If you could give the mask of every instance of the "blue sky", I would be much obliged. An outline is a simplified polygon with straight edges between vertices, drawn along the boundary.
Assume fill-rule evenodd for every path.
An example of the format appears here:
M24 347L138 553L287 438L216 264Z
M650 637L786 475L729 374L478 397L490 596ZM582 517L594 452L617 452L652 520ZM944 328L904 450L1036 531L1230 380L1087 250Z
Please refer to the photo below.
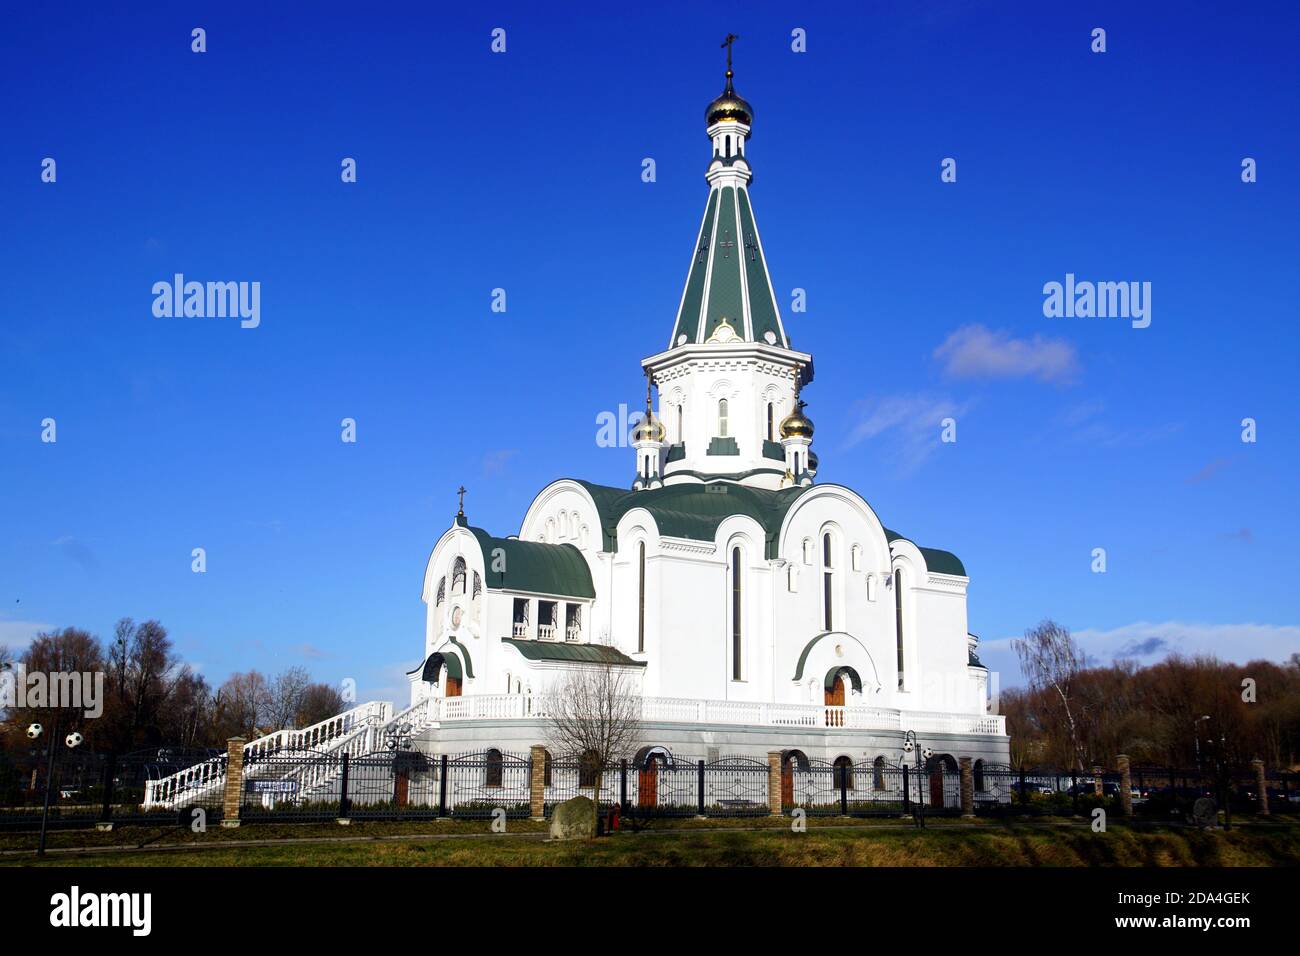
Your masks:
M422 568L465 483L472 522L512 534L536 490L561 475L625 485L633 452L596 446L596 415L641 398L639 359L666 346L706 192L703 107L722 88L721 36L736 31L736 88L755 105L752 199L792 341L816 355L817 379L807 391L824 479L859 489L890 528L961 555L971 574L970 617L1005 685L1019 680L1005 640L1048 615L1072 627L1101 660L1125 651L1149 662L1173 648L1280 659L1300 647L1295 360L1300 206L1295 5L1090 4L1080 13L1041 4L894 2L861 11L768 4L614 6L460 5L54 4L5 11L0 51L0 203L5 221L0 283L0 640L20 647L41 627L77 625L107 636L118 616L162 619L184 655L216 682L234 670L306 664L320 679L356 678L364 693L403 694L398 676L422 649ZM152 284L179 272L193 279L261 282L261 326L242 330L234 319L154 318ZM1042 286L1065 278L1152 283L1152 322L1044 317ZM956 417L958 442L940 444L938 419ZM356 445L338 440L343 417L358 420ZM357 159L358 183L340 182L341 158ZM193 547L207 549L208 573L190 572ZM793 288L807 289L808 312L790 314ZM957 183L939 182L944 157L957 159ZM1258 420L1258 442L1241 442L1242 418ZM190 52L194 26L207 29L207 53ZM1092 28L1107 29L1107 52L1090 52ZM1258 161L1258 182L1241 182L1242 158ZM494 27L506 29L507 53L489 52ZM40 182L43 158L57 160L57 183ZM40 442L45 417L57 420L57 444ZM1107 573L1090 572L1095 547L1107 549ZM807 30L807 53L791 51L792 29ZM489 311L496 287L507 290L507 313ZM641 182L643 158L656 160L657 182Z

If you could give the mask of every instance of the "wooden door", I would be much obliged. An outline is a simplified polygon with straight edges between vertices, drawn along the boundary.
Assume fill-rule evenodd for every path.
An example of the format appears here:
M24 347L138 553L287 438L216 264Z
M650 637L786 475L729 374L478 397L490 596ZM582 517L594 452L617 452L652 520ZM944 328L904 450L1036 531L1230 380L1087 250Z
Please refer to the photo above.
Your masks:
M461 696L461 679L457 677L447 676L446 697L457 697Z
M794 802L793 777L793 759L788 759L782 762L781 775L781 798L783 807L793 806Z
M658 759L652 756L647 759L645 767L640 770L638 778L638 806L652 807L657 805L657 771Z
M844 682L838 675L833 682L832 688L825 690L826 720L826 726L843 726L843 710L831 710L830 708L843 708L845 701Z
M944 775L942 766L933 769L930 773L930 803L932 808L944 808Z
M394 802L395 806L402 807L408 805L409 773L404 769L396 771L394 778Z

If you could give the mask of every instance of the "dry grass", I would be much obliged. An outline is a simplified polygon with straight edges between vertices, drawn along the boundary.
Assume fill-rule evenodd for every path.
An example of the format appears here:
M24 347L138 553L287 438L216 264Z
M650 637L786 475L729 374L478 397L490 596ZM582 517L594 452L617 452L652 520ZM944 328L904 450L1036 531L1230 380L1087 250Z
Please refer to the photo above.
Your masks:
M770 828L739 832L699 829L676 832L627 833L601 840L552 844L520 834L443 839L224 847L194 852L183 850L47 857L40 865L103 866L848 866L936 866L1091 867L1098 866L1264 866L1300 864L1300 828L1292 826L1254 827L1225 832L1174 828L1135 830L1117 825L1100 835L1085 827L997 826L936 826L923 831L889 826L873 829L814 827L804 834ZM33 857L9 858L2 862L11 865L35 864Z

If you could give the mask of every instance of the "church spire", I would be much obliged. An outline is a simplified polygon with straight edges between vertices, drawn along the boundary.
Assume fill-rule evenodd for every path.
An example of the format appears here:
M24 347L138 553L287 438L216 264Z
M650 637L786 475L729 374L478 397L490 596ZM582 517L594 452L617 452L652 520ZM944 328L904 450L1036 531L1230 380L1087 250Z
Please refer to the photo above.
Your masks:
M783 327L749 197L751 170L745 153L754 117L753 107L736 91L731 57L736 35L729 34L722 45L728 51L724 91L707 106L705 118L713 153L706 173L708 195L669 346L641 362L658 391L658 418L648 413L633 434L638 466L634 489L648 489L688 482L728 482L771 490L810 483L816 467L811 451L811 424L797 408L797 389L813 381L812 355L792 349Z
M714 148L706 176L710 190L669 348L692 344L725 344L733 341L763 343L784 348L790 347L780 317L748 193L752 173L744 151L751 132L754 112L750 104L734 90L731 47L738 36L729 33L722 45L728 51L725 89L706 108L706 132Z

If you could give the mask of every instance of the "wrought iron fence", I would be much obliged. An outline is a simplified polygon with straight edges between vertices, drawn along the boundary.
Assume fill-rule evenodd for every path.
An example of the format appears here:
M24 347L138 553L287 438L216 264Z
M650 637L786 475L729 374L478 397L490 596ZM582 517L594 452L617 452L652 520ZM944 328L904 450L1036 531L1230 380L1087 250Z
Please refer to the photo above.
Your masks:
M360 754L289 749L249 755L240 786L241 819L251 822L353 818L364 819L477 818L503 810L508 817L527 817L531 810L532 764L530 757L492 749L455 755L429 755L405 748ZM602 815L616 807L633 819L682 816L730 817L768 814L769 769L766 760L728 755L711 761L656 749L602 767L576 756L545 758L542 774L543 815L549 817L557 804L576 795L595 796L597 781ZM225 791L225 755L213 751L161 747L125 755L59 753L50 790L50 826L60 827L129 822L188 825L199 808L214 822L220 819ZM944 760L920 769L900 764L813 760L791 750L780 765L781 806L786 813L798 808L811 815L886 816L912 813L953 814L961 812L961 774ZM1012 767L976 761L972 776L974 808L977 814L1069 814L1120 803L1121 775ZM1186 819L1198 797L1208 797L1229 813L1258 810L1258 778L1236 767L1229 773L1139 766L1130 769L1130 798L1135 814L1156 819ZM25 764L0 758L0 829L33 829L39 826L46 787L46 763L35 756ZM1272 771L1265 780L1270 809L1275 813L1300 813L1300 774Z
M52 781L47 780L48 755L33 753L26 762L6 758L0 781L0 829L26 830L39 828L49 784L49 826L54 828L85 827L100 823L190 823L195 808L202 809L209 821L221 818L222 789L196 786L178 794L181 798L168 808L145 809L145 789L175 774L213 759L215 750L176 747L159 747L122 754L65 751L56 753Z

